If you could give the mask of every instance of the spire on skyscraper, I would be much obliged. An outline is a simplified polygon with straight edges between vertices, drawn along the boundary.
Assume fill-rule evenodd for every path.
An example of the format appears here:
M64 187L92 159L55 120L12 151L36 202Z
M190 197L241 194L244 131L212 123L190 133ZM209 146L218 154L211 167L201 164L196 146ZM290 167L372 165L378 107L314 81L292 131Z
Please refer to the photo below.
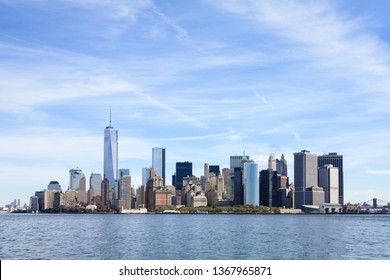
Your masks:
M110 127L112 127L111 122L111 105L110 107L110 119L109 124L110 122Z

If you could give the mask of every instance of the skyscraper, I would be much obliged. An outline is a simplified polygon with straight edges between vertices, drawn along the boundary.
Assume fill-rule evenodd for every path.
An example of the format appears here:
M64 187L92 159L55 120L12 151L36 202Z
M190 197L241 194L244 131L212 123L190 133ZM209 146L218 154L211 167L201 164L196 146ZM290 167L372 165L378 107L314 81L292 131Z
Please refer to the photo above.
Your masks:
M146 187L147 181L149 180L150 176L150 168L144 167L146 168L142 168L142 186Z
M86 190L86 179L84 174L82 170L78 168L74 168L76 169L70 169L69 171L70 177L69 188L70 190L83 191L85 192Z
M230 178L228 182L227 183L228 185L227 194L234 202L234 204L239 205L243 205L244 203L243 177L243 164L251 159L250 158L249 156L245 155L245 151L244 151L242 156L230 156ZM236 177L240 175L240 178Z
M248 162L244 163L244 174L243 178L244 190L244 204L247 205L251 205L258 206L260 205L259 200L260 197L259 192L259 177L258 164L253 162Z
M268 162L268 170L276 171L276 159L274 155L275 154L271 154L269 157Z
M318 170L317 155L313 154L306 150L302 150L302 151L298 153L294 153L294 173L295 195L295 208L300 209L302 205L306 205L305 193L306 195L306 189L310 187L317 187L318 183Z
M276 170L278 175L287 176L287 161L282 153L280 161L279 159L276 159Z
M152 166L155 171L157 176L160 176L163 180L163 184L165 187L166 177L165 171L166 167L166 157L165 159L166 153L166 149L164 148L153 148L152 151Z
M100 204L101 202L101 193L102 193L101 189L102 181L103 179L101 174L97 173L92 173L90 176L89 181L88 200L89 203L92 204Z
M334 166L332 167L337 167L339 171L338 177L338 181L339 191L338 189L339 195L338 193L339 200L338 204L344 204L344 186L343 159L343 155L339 155L336 153L331 153L327 154L318 156L318 167L321 167L328 164L332 164Z
M181 192L183 185L183 178L190 176L192 176L192 162L186 162L176 162L176 169L174 187L175 185L176 190L180 190Z
M101 184L103 179L101 175L102 174L97 173L93 173L90 175L89 184L89 188L94 190L94 194L97 195L101 196Z
M275 170L271 169L266 169L268 170L261 170L260 173L260 204L264 206L272 207L276 207L278 203L277 199L278 193L277 194L278 188L278 178L277 173Z
M335 204L339 203L339 169L330 164L328 164L318 168L318 185L324 189L325 195L325 200L324 198L325 203L330 203Z
M51 190L56 190L61 191L62 189L58 181L50 181L49 185L48 183L48 188L46 189Z
M126 192L125 188L126 188L130 187L131 190L131 180L130 178L130 181L125 181L122 179L126 176L130 176L130 169L119 169L117 189L116 187L115 192L115 198L119 200L123 200L124 198L124 192ZM124 184L122 183L127 184L127 182L130 182L130 185L122 185Z
M114 129L111 124L111 110L110 112L110 121L109 126L106 127L104 131L104 178L109 180L109 188L114 188L116 183L116 179L118 178L118 130Z
M230 168L231 172L234 172L234 169L238 167L243 167L243 162L251 160L250 159L250 157L246 155L245 156L245 151L244 154L240 156L230 156Z

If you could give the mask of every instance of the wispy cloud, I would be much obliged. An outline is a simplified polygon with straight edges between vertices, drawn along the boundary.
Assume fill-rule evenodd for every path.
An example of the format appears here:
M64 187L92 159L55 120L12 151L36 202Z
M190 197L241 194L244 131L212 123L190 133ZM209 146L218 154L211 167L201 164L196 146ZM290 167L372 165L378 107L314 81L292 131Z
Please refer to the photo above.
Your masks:
M366 172L370 174L385 175L390 175L390 170L367 170Z

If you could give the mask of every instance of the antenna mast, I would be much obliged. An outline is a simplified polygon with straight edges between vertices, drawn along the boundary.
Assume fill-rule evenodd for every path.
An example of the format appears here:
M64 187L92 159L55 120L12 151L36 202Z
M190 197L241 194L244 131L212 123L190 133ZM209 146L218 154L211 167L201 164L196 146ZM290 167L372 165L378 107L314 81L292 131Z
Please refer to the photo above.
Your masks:
M112 127L111 122L111 105L110 107L110 117L109 126Z

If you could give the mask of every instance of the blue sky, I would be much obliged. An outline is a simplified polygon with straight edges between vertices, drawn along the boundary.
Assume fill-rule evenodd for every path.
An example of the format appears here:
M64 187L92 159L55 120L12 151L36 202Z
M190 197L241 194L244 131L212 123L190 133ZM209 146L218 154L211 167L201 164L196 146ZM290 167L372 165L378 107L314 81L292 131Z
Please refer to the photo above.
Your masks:
M51 180L58 180L65 190L69 183L69 169L80 167L88 177L93 172L103 172L103 131L109 120L109 108L112 107L113 126L119 130L119 167L130 169L135 187L141 183L141 168L151 166L152 147L166 147L168 183L177 161L192 161L195 175L201 176L204 162L229 167L229 155L240 155L244 151L259 163L260 169L266 168L268 156L272 153L279 157L283 152L288 160L289 174L293 180L293 153L305 149L318 154L334 152L344 155L345 181L345 202L361 202L377 197L390 202L390 124L390 34L388 12L390 5L387 1L184 1L60 0L0 0L0 118L1 168L0 206L19 198L24 202L37 190L44 189Z

